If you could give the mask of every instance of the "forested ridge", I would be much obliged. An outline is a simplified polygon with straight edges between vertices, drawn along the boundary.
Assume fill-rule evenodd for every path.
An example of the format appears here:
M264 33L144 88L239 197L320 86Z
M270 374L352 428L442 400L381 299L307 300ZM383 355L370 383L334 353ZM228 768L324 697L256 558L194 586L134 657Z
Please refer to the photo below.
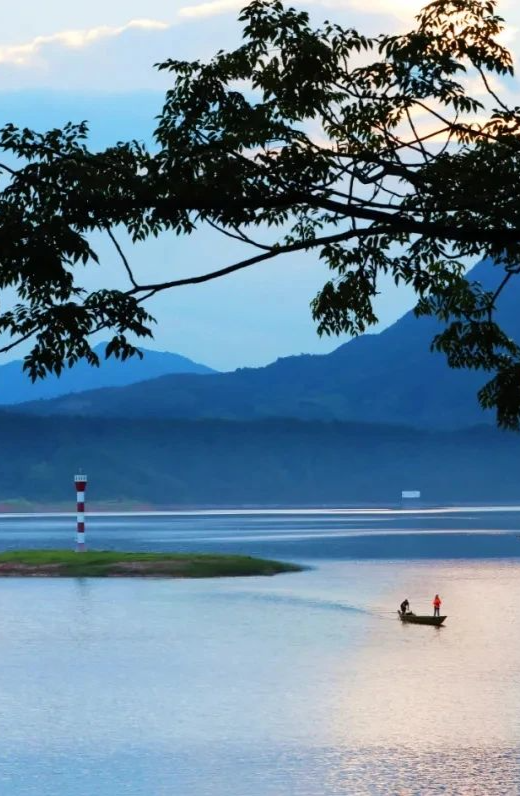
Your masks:
M103 419L93 418L33 417L1 412L0 502L23 499L39 503L73 503L72 476L80 466L89 476L88 501L100 502L114 500L141 502L156 506L303 505L340 505L352 503L399 503L401 489L421 489L425 502L489 501L517 501L520 479L520 436L483 426L450 433L425 431L391 425L308 422L280 419L253 422Z

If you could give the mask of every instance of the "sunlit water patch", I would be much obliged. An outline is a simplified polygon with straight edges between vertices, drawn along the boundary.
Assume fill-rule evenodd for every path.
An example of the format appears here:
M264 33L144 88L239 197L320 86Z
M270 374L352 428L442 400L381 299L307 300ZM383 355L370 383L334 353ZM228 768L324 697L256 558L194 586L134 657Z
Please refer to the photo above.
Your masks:
M520 561L509 559L408 560L342 559L323 519L314 539L304 541L317 553L303 560L311 567L302 573L265 578L188 581L6 579L0 582L0 794L7 796L120 796L354 796L368 794L515 794L520 792L520 649L519 645ZM117 517L115 532L106 517L93 533L110 541L106 546L147 547L153 537L172 550L189 533L193 548L211 529L211 518L204 517L199 526L172 526L170 518L149 519L144 529ZM472 535L449 517L454 534L405 534L413 552L424 539L464 538L467 551L478 550L479 539L515 542L514 514L483 517L481 529L494 528L499 534ZM395 608L405 596L417 612L429 612L434 593L440 592L448 618L443 629L401 625ZM42 527L27 521L13 529L0 524L0 545L22 546L47 537ZM265 543L293 558L302 557L299 525L292 526L295 538L276 542L277 527L287 537L285 524L274 517ZM251 553L256 533L241 516L244 532L234 526L237 543ZM63 543L71 529L68 523L46 529ZM396 545L381 536L367 539L373 545ZM215 539L230 532L223 526L214 531Z

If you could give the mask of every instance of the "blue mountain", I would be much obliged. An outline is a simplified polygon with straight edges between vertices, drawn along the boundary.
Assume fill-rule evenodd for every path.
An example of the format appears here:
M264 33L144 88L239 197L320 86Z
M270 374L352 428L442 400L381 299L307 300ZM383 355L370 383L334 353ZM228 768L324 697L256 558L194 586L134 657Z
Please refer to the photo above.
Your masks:
M479 388L489 377L484 373L449 369L443 355L430 352L431 340L441 327L433 318L416 318L410 311L392 326L378 334L368 334L344 344L330 354L319 356L303 355L281 359L267 367L242 369L229 373L212 374L203 377L187 374L169 375L124 387L92 391L19 407L24 412L50 415L57 414L108 417L257 420L269 417L371 423L387 423L434 429L449 429L494 422L493 414L480 409L476 395ZM513 284L500 297L498 320L513 338L520 340L520 285ZM498 283L501 274L488 262L482 262L472 270L470 277L490 290Z
M58 396L104 387L122 387L138 382L169 374L185 373L206 375L215 371L178 354L142 349L144 355L143 359L134 357L124 362L111 358L104 360L105 342L94 347L101 360L100 368L92 368L84 362L79 362L72 368L63 372L60 377L51 376L32 384L26 373L22 371L23 362L18 360L0 366L0 405L16 404L34 400L54 398Z

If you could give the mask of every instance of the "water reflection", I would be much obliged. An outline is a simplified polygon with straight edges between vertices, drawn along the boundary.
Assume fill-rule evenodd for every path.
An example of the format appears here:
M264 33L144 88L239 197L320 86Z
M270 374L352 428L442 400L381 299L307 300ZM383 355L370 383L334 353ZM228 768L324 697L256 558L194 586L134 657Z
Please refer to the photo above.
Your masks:
M479 747L465 749L463 753L457 748L446 747L429 753L404 746L399 748L382 746L359 749L357 753L344 755L341 759L339 754L329 756L329 774L325 787L330 794L369 794L377 796L437 796L444 793L453 796L513 796L518 793L518 783L520 779L520 763L517 749L509 747L484 750Z
M377 627L353 659L348 660L343 667L344 679L334 718L334 731L342 740L343 754L337 752L336 764L331 771L333 792L348 792L347 784L360 789L352 792L388 793L513 794L520 791L518 741L520 734L520 671L518 667L518 606L520 598L519 570L510 564L448 564L435 566L417 563L411 567L393 564L369 566L374 577L377 569L388 582L390 568L396 580L388 585L388 600L395 599L397 581L402 594L425 596L440 591L449 617L444 629L389 623Z
M88 515L88 543L98 549L160 550L191 550L222 551L303 559L408 559L418 557L428 559L520 557L520 543L518 537L518 507L501 510L489 509L439 509L420 512L379 510L277 511L157 514L102 516ZM27 547L67 547L74 542L75 522L72 516L38 516L32 517L0 515L0 549Z
M519 792L520 680L517 607L520 603L520 564L501 562L335 562L288 577L189 582L141 581L8 580L0 582L0 792L6 796L115 795L139 796L322 796L378 794L511 794ZM404 595L416 610L429 610L432 596L439 591L448 615L445 629L401 625L394 612Z

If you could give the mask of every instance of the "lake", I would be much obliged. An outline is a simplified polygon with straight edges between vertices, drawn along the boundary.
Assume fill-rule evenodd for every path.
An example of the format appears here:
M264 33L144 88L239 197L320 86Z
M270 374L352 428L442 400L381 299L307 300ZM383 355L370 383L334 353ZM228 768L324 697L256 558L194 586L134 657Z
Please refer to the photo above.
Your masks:
M303 562L311 567L302 573L274 577L192 581L0 579L0 793L4 796L171 796L324 796L368 794L518 794L520 790L520 509L514 508L403 512L382 511L206 513L88 517L88 545L103 549L190 550L241 552ZM0 517L0 549L70 546L74 539L74 517ZM416 612L429 612L434 593L440 592L448 618L444 628L406 626L396 620L396 606L406 596Z

